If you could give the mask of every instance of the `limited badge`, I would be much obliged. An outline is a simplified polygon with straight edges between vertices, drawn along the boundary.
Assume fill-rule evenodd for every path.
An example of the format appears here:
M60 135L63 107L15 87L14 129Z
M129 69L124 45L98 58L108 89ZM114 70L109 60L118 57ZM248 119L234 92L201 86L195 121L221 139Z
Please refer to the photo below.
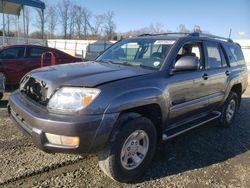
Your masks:
M153 43L159 45L171 45L175 43L175 41L173 40L157 40Z

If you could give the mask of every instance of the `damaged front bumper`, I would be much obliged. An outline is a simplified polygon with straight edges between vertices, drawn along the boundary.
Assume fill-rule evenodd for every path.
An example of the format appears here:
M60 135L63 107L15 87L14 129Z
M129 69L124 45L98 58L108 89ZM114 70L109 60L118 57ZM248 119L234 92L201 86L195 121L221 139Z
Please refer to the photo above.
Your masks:
M8 112L11 118L27 137L31 138L34 144L40 149L46 152L53 153L73 153L77 154L92 153L96 153L104 148L108 140L114 125L119 115L118 113L107 114L91 115L59 115L48 113L47 111L40 108L36 104L29 100L18 91L15 91L10 97L8 107ZM48 138L46 138L46 134L59 135L70 137L78 137L80 141L79 146L75 147L69 147L50 143Z

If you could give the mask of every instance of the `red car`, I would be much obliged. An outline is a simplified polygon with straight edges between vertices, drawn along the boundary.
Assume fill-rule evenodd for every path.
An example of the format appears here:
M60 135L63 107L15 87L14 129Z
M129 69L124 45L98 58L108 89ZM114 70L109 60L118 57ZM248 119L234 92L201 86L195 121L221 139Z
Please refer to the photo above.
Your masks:
M28 45L17 45L5 46L1 48L0 49L0 72L1 74L2 72L6 79L6 84L9 85L14 85L18 84L21 79L25 74L34 69L41 67L41 57L43 53L47 52L51 52L54 54L55 58L55 64L61 64L77 62L81 62L84 61L80 58L74 57L70 55L59 50L47 47L35 45L30 45L26 44ZM50 60L51 56L46 55L44 59L45 59L44 66L48 66L52 64L50 64Z

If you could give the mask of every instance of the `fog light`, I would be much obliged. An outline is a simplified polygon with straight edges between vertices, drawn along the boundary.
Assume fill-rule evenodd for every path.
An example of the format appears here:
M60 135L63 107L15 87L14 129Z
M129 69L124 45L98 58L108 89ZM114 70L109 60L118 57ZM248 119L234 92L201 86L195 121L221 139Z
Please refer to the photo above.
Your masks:
M74 137L66 136L58 135L47 133L45 133L46 136L49 143L57 145L69 146L70 147L78 147L79 145L80 140L79 137Z

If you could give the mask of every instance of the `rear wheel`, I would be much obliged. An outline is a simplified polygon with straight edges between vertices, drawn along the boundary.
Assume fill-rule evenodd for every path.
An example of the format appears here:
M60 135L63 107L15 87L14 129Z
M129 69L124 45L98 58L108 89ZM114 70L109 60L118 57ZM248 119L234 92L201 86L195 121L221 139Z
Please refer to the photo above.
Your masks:
M115 139L111 142L108 145L103 151L99 153L99 165L106 175L117 181L124 182L130 182L140 177L144 173L146 169L149 165L153 157L155 151L157 140L157 136L155 128L152 122L148 119L144 117L140 117L135 119L130 120L122 125L118 125L121 127L118 131L114 132L111 138L115 135Z
M234 92L230 92L230 93L224 105L222 110L222 114L219 123L219 125L223 127L230 127L233 121L239 105L239 96Z

